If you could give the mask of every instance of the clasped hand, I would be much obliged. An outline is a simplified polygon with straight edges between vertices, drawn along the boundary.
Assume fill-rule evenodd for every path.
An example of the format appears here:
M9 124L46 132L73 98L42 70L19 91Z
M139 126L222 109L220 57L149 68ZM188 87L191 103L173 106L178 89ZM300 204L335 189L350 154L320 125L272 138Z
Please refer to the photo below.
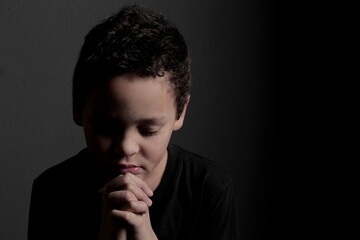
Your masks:
M157 239L151 225L149 213L149 208L152 204L152 200L150 198L154 193L142 179L130 173L126 173L111 180L99 191L102 195L102 215L100 231L98 240L150 240Z

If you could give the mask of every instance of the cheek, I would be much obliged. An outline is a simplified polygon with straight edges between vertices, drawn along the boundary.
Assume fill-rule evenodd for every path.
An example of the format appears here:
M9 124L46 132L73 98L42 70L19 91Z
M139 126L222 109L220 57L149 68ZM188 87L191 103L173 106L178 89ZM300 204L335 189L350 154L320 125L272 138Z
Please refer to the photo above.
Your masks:
M143 146L144 147L143 150L144 155L146 155L148 159L161 159L165 153L168 145L171 134L167 133L165 134L156 136L150 141L146 141Z

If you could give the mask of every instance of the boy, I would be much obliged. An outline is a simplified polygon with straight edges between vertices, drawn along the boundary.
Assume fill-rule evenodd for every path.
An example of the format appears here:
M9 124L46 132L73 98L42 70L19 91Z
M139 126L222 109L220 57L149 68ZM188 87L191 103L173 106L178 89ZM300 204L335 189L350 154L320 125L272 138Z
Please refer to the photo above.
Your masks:
M116 14L93 28L86 37L75 70L73 80L73 117L76 124L83 127L87 148L68 160L44 172L34 181L31 201L28 239L132 239L136 240L159 239L227 239L238 239L237 216L233 199L231 182L226 174L213 162L188 152L169 143L172 132L178 130L182 127L190 97L189 93L190 79L190 60L186 43L178 30L163 18L145 9L135 6L123 8Z

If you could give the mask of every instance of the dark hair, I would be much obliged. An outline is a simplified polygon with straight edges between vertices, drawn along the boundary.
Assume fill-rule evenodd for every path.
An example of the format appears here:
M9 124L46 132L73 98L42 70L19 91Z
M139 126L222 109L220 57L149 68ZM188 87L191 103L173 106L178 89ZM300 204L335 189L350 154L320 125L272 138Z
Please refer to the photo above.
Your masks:
M127 74L134 74L141 77L150 76L163 76L165 72L169 72L170 76L169 80L174 93L178 119L187 100L189 94L190 84L190 59L187 46L183 38L178 29L166 20L163 16L155 14L149 10L136 6L128 6L123 8L116 14L110 17L90 30L85 39L84 45L82 47L78 61L75 68L73 79L73 114L81 114L90 92L96 85L116 76Z

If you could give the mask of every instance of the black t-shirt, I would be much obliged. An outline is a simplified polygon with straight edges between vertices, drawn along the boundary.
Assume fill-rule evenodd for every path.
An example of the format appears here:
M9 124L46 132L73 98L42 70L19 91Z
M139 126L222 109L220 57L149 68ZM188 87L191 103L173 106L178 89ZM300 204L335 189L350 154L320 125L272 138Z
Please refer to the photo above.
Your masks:
M174 145L168 145L168 162L162 179L152 198L154 204L149 208L152 227L159 240L186 240L190 239L239 240L239 234L238 219L231 181L227 174L214 162L184 150ZM95 164L91 159L86 148L77 155L49 169L43 173L34 181L31 199L28 234L29 240L38 239L97 239L100 223L100 195L97 191L103 186L104 181Z

